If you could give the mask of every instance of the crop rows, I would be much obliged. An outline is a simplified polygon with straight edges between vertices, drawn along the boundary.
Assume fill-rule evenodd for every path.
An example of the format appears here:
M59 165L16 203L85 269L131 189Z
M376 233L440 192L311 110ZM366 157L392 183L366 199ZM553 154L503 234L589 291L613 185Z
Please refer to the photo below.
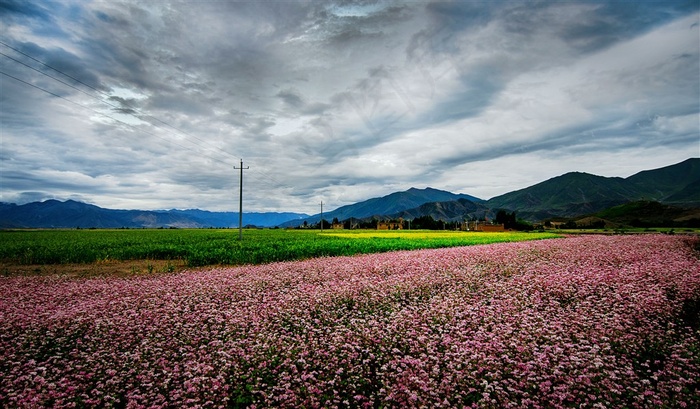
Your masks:
M648 236L586 236L562 239L319 259L145 277L88 279L49 277L10 277L0 281L0 407L383 407L700 407L700 261L696 252L697 238L652 235Z
M238 230L190 229L135 230L51 230L29 231L0 231L0 261L18 264L47 264L90 263L113 260L185 260L190 267L217 264L240 265L296 260L322 256L348 255L425 248L432 248L538 239L556 237L549 233L475 233L415 231L400 233L370 231L366 232L349 231L344 233L320 234L316 231L282 230L245 230L243 241L238 241Z

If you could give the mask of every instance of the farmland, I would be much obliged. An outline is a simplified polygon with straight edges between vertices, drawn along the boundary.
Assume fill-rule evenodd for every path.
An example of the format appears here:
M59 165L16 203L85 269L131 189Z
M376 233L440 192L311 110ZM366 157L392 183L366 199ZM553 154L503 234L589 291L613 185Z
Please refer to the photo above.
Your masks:
M674 235L637 235L633 236L581 236L558 239L311 259L251 266L217 267L174 274L80 279L63 276L0 277L0 407L366 407L370 408L427 407L700 407L700 263L697 237Z
M230 265L255 264L303 259L322 256L333 256L428 248L448 247L509 241L530 240L557 237L549 233L498 233L407 231L403 232L371 231L320 232L316 230L245 230L242 241L238 240L238 230L196 229L176 229L126 230L68 230L0 231L0 261L17 265L50 265L76 263L107 263L111 261L138 260L168 260L179 261L190 267L225 264Z

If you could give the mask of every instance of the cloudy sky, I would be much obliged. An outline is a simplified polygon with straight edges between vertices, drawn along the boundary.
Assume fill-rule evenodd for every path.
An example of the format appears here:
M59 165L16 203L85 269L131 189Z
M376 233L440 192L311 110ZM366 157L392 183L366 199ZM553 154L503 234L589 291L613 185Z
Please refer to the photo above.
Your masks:
M244 164L244 210L318 212L321 199L325 210L414 187L433 187L486 199L572 171L622 177L700 156L700 18L698 1L256 1L194 0L176 1L0 0L0 201L22 203L53 198L78 200L111 208L148 209L190 208L237 210L240 159Z

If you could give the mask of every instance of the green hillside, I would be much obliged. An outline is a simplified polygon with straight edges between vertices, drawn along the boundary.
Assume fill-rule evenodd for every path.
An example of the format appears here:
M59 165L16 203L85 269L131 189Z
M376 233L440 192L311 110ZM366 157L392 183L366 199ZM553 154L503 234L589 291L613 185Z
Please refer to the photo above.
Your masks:
M488 200L485 205L492 209L502 208L517 212L520 217L533 221L556 217L572 217L600 212L611 207L642 200L651 200L687 208L700 208L700 158L692 158L677 164L657 169L640 172L627 178L606 177L577 172L568 173L520 190L508 193Z
M682 195L687 198L693 196L695 202L700 201L700 158L691 158L677 164L657 169L643 171L631 176L626 179L645 199L663 202L671 201L670 198L682 191L687 191Z
M486 205L491 208L501 208L517 211L520 216L532 220L536 220L551 217L571 217L576 215L593 213L612 206L628 202L632 198L637 196L635 189L631 187L621 178L610 178L577 172L572 172L553 178L530 187L500 196L487 201Z
M636 201L613 207L599 212L593 216L616 224L635 227L700 227L700 208L688 209L661 203L654 201ZM578 220L576 224L580 224Z

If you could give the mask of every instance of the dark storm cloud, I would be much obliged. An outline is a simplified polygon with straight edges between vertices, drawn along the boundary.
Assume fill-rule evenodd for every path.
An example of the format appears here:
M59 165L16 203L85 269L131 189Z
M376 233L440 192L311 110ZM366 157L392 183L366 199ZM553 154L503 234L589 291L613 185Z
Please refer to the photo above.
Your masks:
M299 108L305 105L302 97L297 90L293 89L286 89L278 92L276 96L283 100L286 104L293 108Z
M2 157L11 159L12 173L3 159L3 200L41 195L68 197L75 191L96 204L150 208L195 207L224 208L235 184L229 176L242 157L249 164L250 204L257 210L302 210L321 199L338 205L413 186L434 186L486 197L571 170L611 173L667 165L692 155L698 148L699 53L698 2L556 1L470 1L466 2L342 1L316 2L203 1L63 1L0 1L2 41L79 80L74 90L2 57L2 71L64 97L59 99L3 75L0 102L3 133ZM504 157L508 160L497 172L538 160L508 186L487 170ZM27 63L33 62L5 46L3 52ZM627 166L615 159L628 156Z
M52 21L52 16L50 11L52 7L57 7L58 3L51 1L47 1L43 3L33 2L29 2L22 0L0 0L0 15L4 18L26 18L40 20L47 22Z
M573 22L569 25L559 28L562 38L573 46L585 52L593 52L607 47L615 43L643 33L652 28L665 23L687 11L692 7L690 2L671 2L667 3L653 2L640 2L634 5L624 2L610 2L601 4L593 9L583 18Z
M30 56L39 55L43 56L42 64L38 63L30 59L29 62L51 75L56 76L65 81L73 85L85 84L90 87L104 90L104 87L100 84L98 76L93 72L89 70L87 65L76 55L60 48L48 49L44 49L36 44L32 43L18 45L18 49L22 52Z

